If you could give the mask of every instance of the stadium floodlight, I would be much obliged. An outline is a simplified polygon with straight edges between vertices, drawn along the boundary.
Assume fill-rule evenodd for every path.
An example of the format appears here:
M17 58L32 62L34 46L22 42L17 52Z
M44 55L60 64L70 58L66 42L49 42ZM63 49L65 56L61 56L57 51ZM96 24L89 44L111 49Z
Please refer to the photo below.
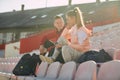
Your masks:
M38 16L32 16L31 19L34 19Z
M43 18L47 17L47 15L42 15L41 18Z
M96 11L92 11L88 12L88 14L94 14L95 12Z
M61 13L59 14L57 15L59 16L63 16L65 14Z

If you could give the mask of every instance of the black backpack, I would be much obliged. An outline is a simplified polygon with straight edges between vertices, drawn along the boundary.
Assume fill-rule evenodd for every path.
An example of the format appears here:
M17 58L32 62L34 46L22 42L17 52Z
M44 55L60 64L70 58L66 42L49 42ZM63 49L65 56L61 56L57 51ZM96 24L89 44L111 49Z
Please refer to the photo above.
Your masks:
M13 74L17 75L18 76L25 76L32 75L36 76L35 71L36 71L36 67L39 63L40 66L41 61L39 57L39 55L34 54L31 56L30 54L27 54L23 55L23 56L13 70Z
M92 60L98 63L101 63L106 62L112 60L112 58L107 52L106 53L104 49L99 50L101 51L95 51L93 50L85 52L83 55L81 55L77 61L79 63L81 63L87 61Z

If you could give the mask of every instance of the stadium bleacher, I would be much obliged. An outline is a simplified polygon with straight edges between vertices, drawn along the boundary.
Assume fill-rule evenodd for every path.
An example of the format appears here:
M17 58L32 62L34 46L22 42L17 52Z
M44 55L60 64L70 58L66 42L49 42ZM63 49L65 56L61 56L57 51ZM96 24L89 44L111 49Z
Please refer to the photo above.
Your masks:
M56 62L49 64L46 62L42 62L39 67L37 71L37 77L31 76L14 76L16 75L12 74L12 71L17 63L16 61L14 62L2 62L1 60L0 65L0 80L119 80L120 78L120 74L119 70L120 64L120 60L114 60L110 61L100 64L100 69L97 65L100 63L97 63L93 61L87 61L80 64L76 63L72 61L68 62L64 64L62 64L58 62ZM20 59L19 57L16 59ZM6 60L1 59L4 61ZM14 59L13 57L12 59Z
M119 70L120 62L120 58L114 56L119 55L120 55L120 51L118 50L115 51L110 49L106 51L108 52L112 52L110 53L115 55L112 56L114 60L108 62L102 63L97 63L93 61L87 61L80 64L76 63L72 61L68 62L64 64L62 64L58 62L56 62L49 64L46 62L42 62L38 68L36 72L37 76L38 77L30 76L15 76L12 72L12 71L20 59L22 57L14 57L4 58L0 58L0 80L119 80L120 76ZM111 73L114 72L114 75L110 74L107 73ZM104 72L105 71L107 72ZM104 75L106 76L103 76ZM113 79L114 78L116 79Z

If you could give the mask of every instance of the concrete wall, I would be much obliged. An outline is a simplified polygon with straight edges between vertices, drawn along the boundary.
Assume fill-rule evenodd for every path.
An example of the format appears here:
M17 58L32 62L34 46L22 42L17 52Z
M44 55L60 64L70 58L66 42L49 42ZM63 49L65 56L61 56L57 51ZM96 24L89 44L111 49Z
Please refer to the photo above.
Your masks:
M120 49L120 23L115 23L111 24L102 26L96 27L97 28L93 30L93 35L90 39L91 50L92 49L100 49L105 48L103 49L111 48Z
M93 33L101 32L102 31L116 27L120 27L119 24L120 26L120 22L115 22L117 23L112 23L107 25L101 26L97 26L93 28Z
M6 44L5 49L5 57L13 57L21 55L19 54L20 42L16 42L14 43Z

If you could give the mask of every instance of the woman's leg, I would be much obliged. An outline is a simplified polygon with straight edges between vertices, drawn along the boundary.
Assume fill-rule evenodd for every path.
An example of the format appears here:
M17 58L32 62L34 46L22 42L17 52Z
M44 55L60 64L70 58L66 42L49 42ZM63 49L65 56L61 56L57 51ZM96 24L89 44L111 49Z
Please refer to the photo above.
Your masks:
M84 53L82 53L74 49L69 46L63 46L62 49L62 55L65 62L72 61L76 61L79 57L80 56Z

